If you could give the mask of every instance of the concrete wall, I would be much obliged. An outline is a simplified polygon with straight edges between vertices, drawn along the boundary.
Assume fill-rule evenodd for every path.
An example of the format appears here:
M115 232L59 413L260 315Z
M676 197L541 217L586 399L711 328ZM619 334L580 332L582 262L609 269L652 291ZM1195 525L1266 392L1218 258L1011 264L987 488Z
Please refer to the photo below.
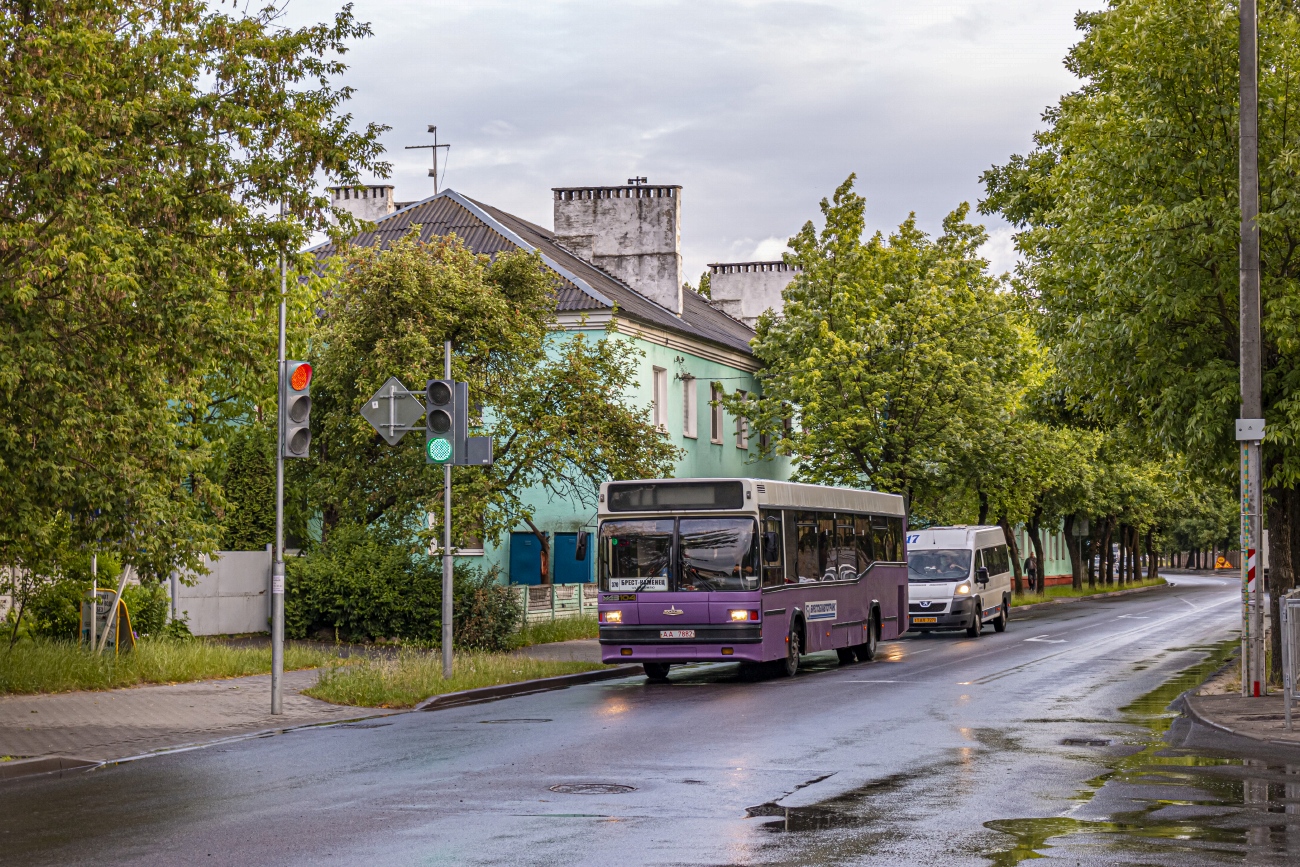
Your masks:
M381 219L396 210L393 194L393 187L389 185L370 185L350 187L333 187L329 188L331 206L351 213L355 217L372 222Z
M215 559L204 558L210 574L195 576L196 582L190 587L181 582L177 588L176 608L182 617L187 617L190 630L194 635L218 635L269 632L269 592L272 562L270 551L259 551L217 552Z
M629 186L615 187L554 188L554 231L558 239L570 250L614 275L646 297L677 315L682 311L683 266L680 251L680 186Z
M777 260L776 262L727 263L710 264L710 299L727 314L753 328L761 314L770 309L781 309L783 305L782 292L798 273L797 269Z

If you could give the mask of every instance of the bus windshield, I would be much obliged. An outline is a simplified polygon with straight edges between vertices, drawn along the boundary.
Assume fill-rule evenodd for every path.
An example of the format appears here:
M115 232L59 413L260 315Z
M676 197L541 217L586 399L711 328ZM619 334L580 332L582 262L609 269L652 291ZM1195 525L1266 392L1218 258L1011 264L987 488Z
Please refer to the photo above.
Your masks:
M907 551L909 582L954 582L966 580L970 575L972 551L962 549L919 549L912 548Z
M606 521L601 524L599 534L600 559L604 589L611 591L635 592L659 590L667 591L675 523L673 519L646 520Z
M721 518L693 519L682 518L679 529L679 550L681 574L677 590L739 591L758 590L760 583L756 529L755 521L750 518Z

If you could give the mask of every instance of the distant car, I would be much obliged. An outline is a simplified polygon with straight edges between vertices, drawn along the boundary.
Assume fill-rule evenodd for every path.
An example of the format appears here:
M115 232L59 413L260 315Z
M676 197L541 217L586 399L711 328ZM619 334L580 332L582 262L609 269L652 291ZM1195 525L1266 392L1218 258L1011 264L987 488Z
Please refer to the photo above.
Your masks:
M907 534L907 550L909 589L909 630L922 631L964 628L970 637L979 637L986 622L991 622L998 633L1006 630L1010 615L1012 568L1009 551L1002 528L995 526L954 526L912 531Z

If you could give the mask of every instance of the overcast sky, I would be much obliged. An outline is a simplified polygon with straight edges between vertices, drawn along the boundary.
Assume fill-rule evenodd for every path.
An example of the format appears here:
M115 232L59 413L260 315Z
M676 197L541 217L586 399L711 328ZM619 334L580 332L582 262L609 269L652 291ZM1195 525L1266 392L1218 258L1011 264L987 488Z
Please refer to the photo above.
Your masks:
M694 0L690 2L606 0L354 0L356 16L371 23L375 34L348 54L345 83L357 89L350 109L359 124L372 120L393 127L384 137L399 200L417 199L432 194L429 151L403 151L404 145L429 143L426 125L437 124L440 141L451 142L444 185L545 226L552 226L550 187L623 183L635 175L682 186L682 243L687 277L693 284L709 262L778 258L787 238L818 213L817 205L852 171L868 204L868 225L888 230L914 210L923 229L936 231L945 213L980 196L979 173L1028 147L1044 108L1078 85L1061 61L1078 34L1072 22L1078 8L1100 8L1102 0L776 0ZM290 23L328 19L341 0L290 0ZM999 271L1014 263L1005 226L986 220L993 237L985 252Z

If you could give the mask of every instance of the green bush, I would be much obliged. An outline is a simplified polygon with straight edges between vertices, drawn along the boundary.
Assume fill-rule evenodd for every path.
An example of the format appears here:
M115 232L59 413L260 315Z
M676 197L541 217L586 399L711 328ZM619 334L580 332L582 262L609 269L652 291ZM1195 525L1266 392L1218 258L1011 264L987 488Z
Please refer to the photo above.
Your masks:
M170 603L167 593L158 583L130 585L123 590L123 599L127 606L132 628L138 636L156 636L167 634L167 625Z
M80 627L80 607L83 596L90 590L90 582L65 578L46 585L30 600L24 613L29 618L33 634L44 638L74 640L78 638Z
M275 433L265 426L250 426L238 430L232 435L228 447L226 467L222 480L226 506L223 517L223 550L242 551L261 550L274 540L275 516Z
M330 530L326 543L286 563L286 635L291 638L324 637L351 641L398 640L427 645L438 644L441 631L441 562L412 544L393 541L383 533L354 525L338 525ZM511 643L511 634L520 617L518 601L508 589L495 584L494 576L472 567L458 566L454 576L453 612L458 647L495 650L507 649Z

